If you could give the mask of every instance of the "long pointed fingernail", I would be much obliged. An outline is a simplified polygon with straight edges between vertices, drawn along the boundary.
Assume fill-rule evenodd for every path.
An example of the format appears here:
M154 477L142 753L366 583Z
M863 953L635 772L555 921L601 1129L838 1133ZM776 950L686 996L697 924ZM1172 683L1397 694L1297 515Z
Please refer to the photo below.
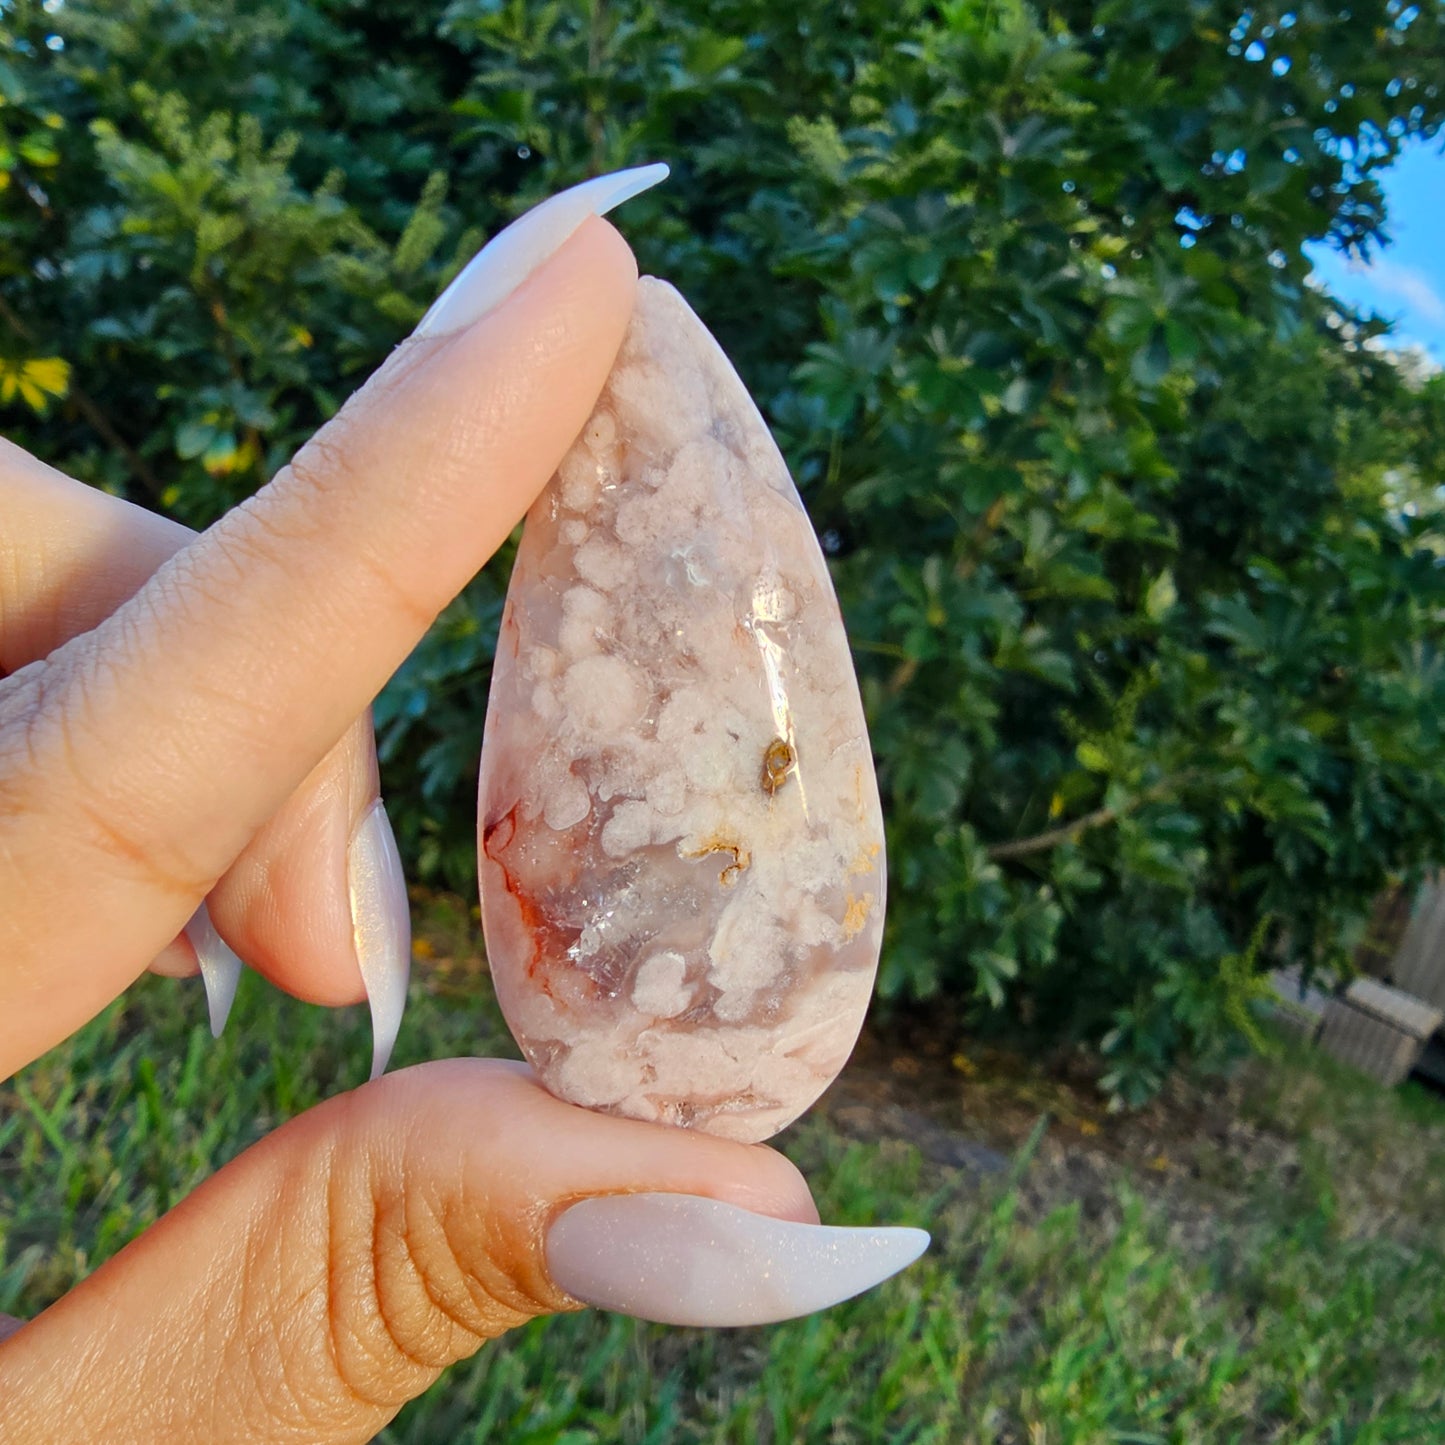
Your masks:
M373 1038L372 1080L384 1073L397 1037L406 1003L411 951L411 922L403 872L394 834L383 804L378 799L357 826L350 841L347 860L349 896L355 948L369 1004Z
M737 1326L765 1324L809 1314L866 1291L915 1261L931 1242L926 1231L910 1228L846 1228L809 1225L760 1215L714 1199L681 1194L649 1193L589 1198L571 1206L552 1224L546 1240L546 1263L554 1284L580 1302L659 1323L690 1326Z
M219 936L210 917L207 906L203 901L183 930L195 951L207 997L211 1031L214 1038L219 1038L229 1017L243 966L242 961Z
M652 164L594 178L551 197L528 211L491 239L463 269L427 312L412 334L419 336L440 335L461 330L501 302L550 256L555 253L588 217L605 215L616 206L661 182L670 173L666 164Z

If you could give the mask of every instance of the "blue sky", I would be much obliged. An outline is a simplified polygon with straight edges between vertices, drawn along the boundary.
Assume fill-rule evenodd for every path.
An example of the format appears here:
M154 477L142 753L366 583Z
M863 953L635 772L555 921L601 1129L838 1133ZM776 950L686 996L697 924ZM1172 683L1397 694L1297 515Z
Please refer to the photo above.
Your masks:
M1328 289L1342 300L1396 322L1395 335L1399 343L1421 345L1439 365L1445 366L1445 154L1439 139L1414 145L1380 178L1388 201L1390 246L1374 253L1368 267L1349 262L1327 246L1309 246L1305 252Z

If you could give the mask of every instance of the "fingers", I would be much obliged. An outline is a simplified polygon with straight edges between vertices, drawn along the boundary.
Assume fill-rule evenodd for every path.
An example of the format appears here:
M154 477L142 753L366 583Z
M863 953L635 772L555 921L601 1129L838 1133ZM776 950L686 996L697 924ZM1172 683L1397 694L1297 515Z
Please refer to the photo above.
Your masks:
M221 937L257 970L288 991L308 1001L332 1005L360 1002L365 993L356 948L347 887L348 845L353 832L380 795L370 715L362 715L259 833L213 890L209 900L211 917ZM0 479L6 525L0 540L0 673L18 670L99 624L144 586L162 565L196 538L190 529L77 482L0 439ZM181 978L198 972L195 950L182 934L162 949L150 966L157 972Z
M752 1222L758 1238L780 1235L824 1247L801 1286L804 1309L830 1299L807 1291L807 1283L836 1270L840 1253L873 1259L904 1231L821 1231L806 1185L791 1164L768 1149L590 1113L553 1100L522 1065L456 1059L411 1069L321 1106L241 1156L101 1270L0 1349L7 1404L1 1438L52 1440L366 1440L445 1368L498 1334L536 1315L576 1306L551 1273L549 1245L578 1200L617 1195L651 1209L656 1196ZM720 1230L693 1221L681 1232L664 1223L657 1238L618 1236L632 1266L653 1242L674 1264L668 1292L687 1295L690 1271L717 1276L763 1302L756 1318L778 1318L772 1272L788 1269L788 1244L775 1259L764 1245L717 1254ZM869 1275L852 1274L845 1295L893 1272L874 1265ZM584 1231L572 1230L572 1254L589 1254Z
M355 947L348 891L347 862L352 836L379 797L379 780L369 711L355 723L254 838L208 896L210 916L223 938L247 963L293 994L312 1002L335 1005L359 1002L365 995Z
M399 350L276 480L176 556L103 624L7 680L0 695L0 858L12 877L37 880L31 904L0 916L0 955L11 960L12 993L0 1021L0 1067L13 1067L69 1033L124 987L177 933L197 903L366 706L433 619L514 527L584 423L616 354L631 309L636 264L615 230L592 219L494 310L458 332L414 340Z
M389 821L380 802L373 734L369 710L246 848L208 897L209 920L223 939L218 952L200 958L215 1032L219 1034L234 994L240 956L290 992L316 1003L339 1004L367 999L371 1011L373 1044L371 1077L379 1077L390 1058L405 1007L411 955L410 911L402 868Z
M0 438L0 485L3 489L5 526L0 533L0 672L14 672L99 624L143 586L162 564L195 538L190 529L77 482Z

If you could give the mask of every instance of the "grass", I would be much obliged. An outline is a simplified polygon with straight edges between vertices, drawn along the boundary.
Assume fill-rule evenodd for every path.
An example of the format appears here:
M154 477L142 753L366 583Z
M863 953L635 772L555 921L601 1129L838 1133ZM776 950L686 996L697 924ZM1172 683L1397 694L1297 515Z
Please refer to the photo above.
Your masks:
M930 1442L934 1445L1272 1441L1365 1445L1445 1441L1445 1102L1419 1091L1385 1092L1316 1056L1287 1050L1223 1078L1177 1081L1142 1115L1111 1119L1088 1089L1003 1055L892 1054L874 1042L826 1103L782 1140L813 1181L825 1219L923 1224L936 1245L919 1265L873 1293L813 1318L761 1331L664 1330L597 1313L537 1322L452 1370L379 1437L384 1441L581 1445L585 1442L817 1442ZM295 1111L362 1079L369 1050L363 1016L305 1009L247 978L227 1037L211 1045L199 988L149 980L68 1044L0 1089L0 1312L31 1314L84 1275L216 1167ZM430 899L419 924L420 967L398 1062L507 1047L464 905ZM957 1141L980 1141L1009 1164L993 1175L957 1166Z

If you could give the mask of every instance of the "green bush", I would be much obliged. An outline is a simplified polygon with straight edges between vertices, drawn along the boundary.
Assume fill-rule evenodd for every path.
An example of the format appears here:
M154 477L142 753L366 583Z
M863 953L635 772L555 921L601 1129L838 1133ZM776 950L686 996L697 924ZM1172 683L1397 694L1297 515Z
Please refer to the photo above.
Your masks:
M1240 10L1211 0L950 0L714 0L460 1L434 7L356 0L188 0L0 0L0 399L17 439L74 474L201 526L263 481L387 351L484 235L545 194L595 171L663 157L675 179L629 207L624 223L644 265L676 281L726 343L777 429L832 558L860 667L889 818L893 903L879 988L889 1000L949 999L961 1023L1100 1045L1118 1098L1145 1097L1180 1052L1209 1055L1247 1029L1259 965L1282 948L1322 969L1340 965L1381 885L1445 858L1445 744L1437 483L1445 473L1445 382L1410 375L1377 348L1378 328L1307 288L1303 243L1321 238L1366 253L1385 239L1376 168L1445 124L1445 4L1372 0ZM471 875L475 757L504 570L490 569L447 614L377 705L388 792L414 869L458 885Z

